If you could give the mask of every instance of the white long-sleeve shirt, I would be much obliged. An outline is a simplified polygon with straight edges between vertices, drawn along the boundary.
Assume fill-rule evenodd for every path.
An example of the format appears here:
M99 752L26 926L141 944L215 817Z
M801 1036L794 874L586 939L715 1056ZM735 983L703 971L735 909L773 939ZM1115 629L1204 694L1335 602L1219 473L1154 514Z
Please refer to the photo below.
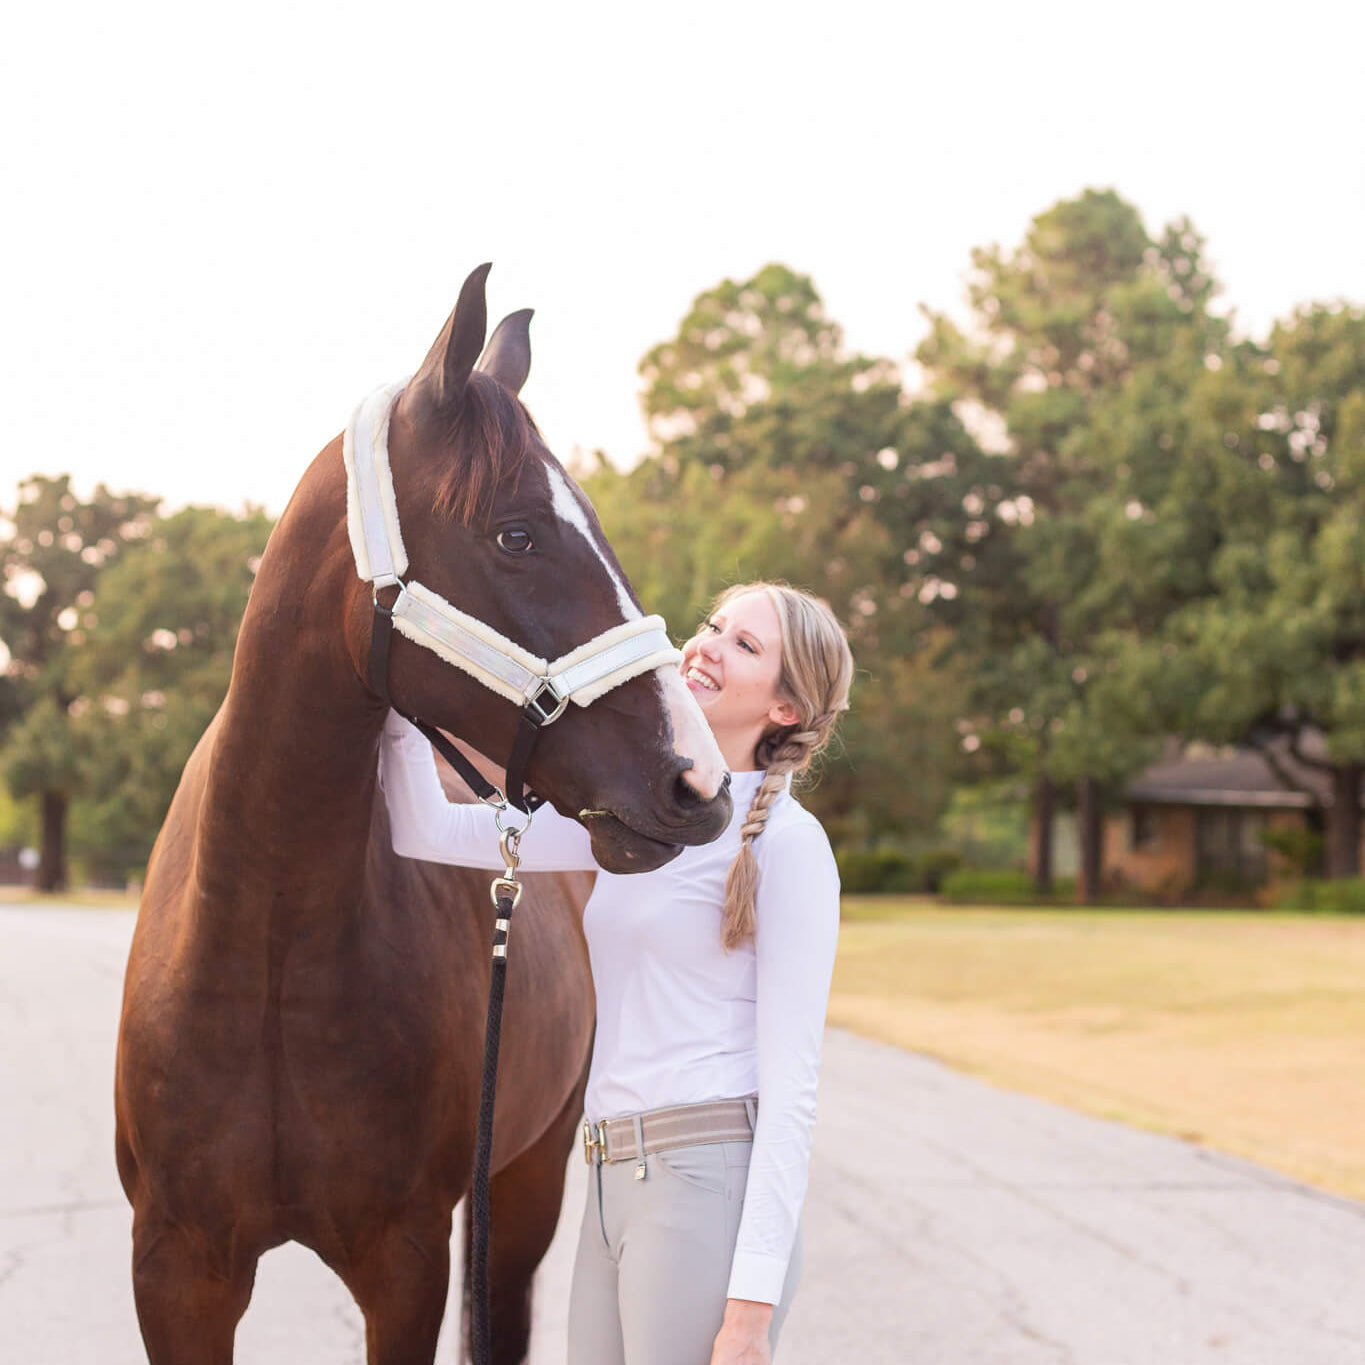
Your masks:
M741 823L764 775L756 771L731 774L735 814L725 833L708 845L688 848L656 871L620 876L596 868L586 829L547 806L538 811L519 848L525 871L597 870L583 918L597 1000L596 1036L585 1100L586 1116L592 1123L665 1106L759 1095L758 1114L728 1297L778 1303L806 1190L820 1053L839 924L839 881L823 827L786 791L773 801L765 830L752 844L759 868L755 940L729 953L721 945L725 877L739 848ZM440 784L431 747L416 729L392 712L383 733L381 772L396 852L431 861L502 870L492 809L482 804L450 804Z

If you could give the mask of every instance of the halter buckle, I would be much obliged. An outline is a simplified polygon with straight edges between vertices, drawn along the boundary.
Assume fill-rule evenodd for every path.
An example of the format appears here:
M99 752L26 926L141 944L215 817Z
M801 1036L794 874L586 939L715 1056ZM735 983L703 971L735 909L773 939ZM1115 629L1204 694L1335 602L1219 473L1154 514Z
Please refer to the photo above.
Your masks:
M395 575L386 573L377 575L372 581L372 602L375 609L391 616L397 608L398 598L401 598L405 590L405 584ZM398 588L398 593L392 606L386 607L379 601L379 593L381 589L390 586Z
M528 698L526 704L527 710L532 712L538 726L544 726L553 722L563 713L569 702L569 695L561 691L555 679L551 677L540 678L536 692ZM541 699L547 691L556 703L553 710L548 710Z

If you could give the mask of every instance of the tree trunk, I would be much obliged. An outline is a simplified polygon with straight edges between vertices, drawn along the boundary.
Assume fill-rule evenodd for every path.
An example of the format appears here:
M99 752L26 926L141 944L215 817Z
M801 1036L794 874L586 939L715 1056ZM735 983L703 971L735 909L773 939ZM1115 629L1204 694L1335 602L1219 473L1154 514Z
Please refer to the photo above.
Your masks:
M1327 846L1327 874L1329 878L1358 877L1361 873L1361 813L1360 790L1365 764L1349 763L1334 767L1332 771L1333 803L1328 813Z
M1076 898L1079 904L1093 904L1099 899L1102 877L1102 848L1103 832L1097 784L1093 778L1083 778L1078 781L1078 834L1080 849L1079 873L1076 885Z
M1040 769L1034 793L1035 846L1034 853L1034 879L1036 894L1049 897L1053 892L1053 829L1055 805L1055 787L1043 769L1050 748L1048 728L1045 724L1039 738L1039 761ZM1055 603L1045 603L1042 615L1042 634L1054 652L1058 652L1060 635L1058 620L1059 614Z
M1046 775L1040 773L1034 791L1034 877L1035 889L1039 895L1051 895L1053 888L1053 829L1055 790L1051 781Z
M65 823L67 811L67 797L63 792L43 791L41 801L41 854L36 883L37 889L44 892L57 892L65 889L67 884L65 845Z

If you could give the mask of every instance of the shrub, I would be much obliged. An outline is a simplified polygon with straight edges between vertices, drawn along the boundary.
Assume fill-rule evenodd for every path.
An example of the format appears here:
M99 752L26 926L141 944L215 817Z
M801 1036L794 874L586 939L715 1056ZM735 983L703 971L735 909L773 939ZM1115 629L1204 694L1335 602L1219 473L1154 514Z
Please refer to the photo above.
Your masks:
M1274 908L1297 910L1357 914L1365 914L1365 878L1355 877L1328 880L1305 878L1284 887L1274 898Z
M936 894L941 891L943 880L950 874L956 873L962 867L963 857L957 850L949 848L938 848L927 850L918 855L915 861L920 890Z
M1276 828L1261 831L1259 837L1262 844L1282 857L1299 877L1307 877L1321 870L1325 846L1324 836L1320 832L1306 828Z
M1054 878L1054 893L1049 897L1039 897L1032 875L1018 870L963 869L949 874L942 880L941 891L945 899L958 903L1007 904L1050 903L1074 898L1074 878Z
M851 894L906 893L938 893L943 877L959 868L962 862L961 854L950 848L933 848L914 855L897 848L883 847L874 849L844 848L836 852L843 891Z
M1222 902L1251 903L1257 890L1262 884L1261 878L1231 869L1210 869L1201 874L1192 889L1191 896L1197 902L1217 903Z
M909 854L897 849L851 849L839 851L836 856L843 892L854 894L901 892L913 892L920 889L915 863Z

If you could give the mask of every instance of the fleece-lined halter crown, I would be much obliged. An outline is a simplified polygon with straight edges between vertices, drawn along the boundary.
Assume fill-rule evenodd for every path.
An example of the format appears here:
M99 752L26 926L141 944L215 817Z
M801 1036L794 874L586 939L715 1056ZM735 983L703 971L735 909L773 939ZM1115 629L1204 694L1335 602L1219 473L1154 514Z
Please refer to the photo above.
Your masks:
M394 585L400 590L390 612L398 631L517 705L535 707L546 724L558 717L570 701L583 707L627 680L664 665L680 663L682 656L667 637L664 619L655 615L621 623L555 660L548 661L529 652L416 581L403 582L409 564L401 533L386 446L391 408L406 385L406 380L377 389L359 405L344 434L343 453L348 482L347 515L349 536L358 575L375 589Z

